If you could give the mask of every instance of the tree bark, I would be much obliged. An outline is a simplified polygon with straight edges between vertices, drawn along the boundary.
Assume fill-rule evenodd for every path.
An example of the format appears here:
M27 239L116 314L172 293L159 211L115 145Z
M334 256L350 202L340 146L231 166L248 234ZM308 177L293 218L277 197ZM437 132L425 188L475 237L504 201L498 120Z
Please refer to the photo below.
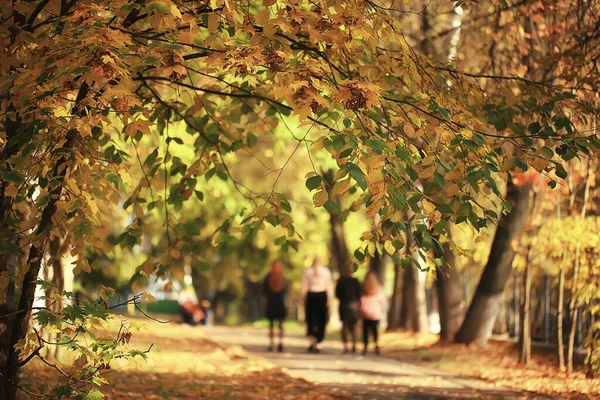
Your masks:
M464 321L455 338L455 343L477 343L483 346L491 335L493 327L500 305L503 291L512 269L512 263L515 253L511 242L517 239L522 230L527 214L531 185L516 186L510 179L507 184L507 198L512 204L512 210L501 218L500 223L495 234L488 261L483 272L474 296Z
M559 369L564 372L565 369L565 356L564 343L563 330L564 308L565 275L565 271L561 268L559 275L558 299L557 312L557 327L558 357Z
M332 256L331 264L333 268L339 272L340 276L344 275L345 269L350 260L348 248L344 233L343 220L340 214L334 210L328 208L330 223L331 240L330 244ZM326 182L326 185L329 197L332 202L338 205L338 209L341 210L341 202L339 196L333 194L332 192L334 180L334 175L332 170L328 170L323 173L323 177Z
M206 278L196 267L192 266L191 270L192 286L196 295L198 303L207 298L208 290L208 281Z
M254 282L245 277L244 284L245 291L244 296L244 300L242 306L242 317L245 322L254 322L260 319L264 315L262 309L262 282Z
M411 263L403 272L403 276L400 324L402 328L415 332L428 333L428 320L425 287L425 278L424 273L417 268L413 260Z
M570 373L573 371L573 360L575 336L577 331L578 309L579 305L575 293L580 276L579 272L580 266L579 258L581 250L577 245L573 273L573 280L571 294L571 298L569 303L570 319L570 328L568 340L567 357L567 372ZM580 214L581 218L585 218L587 210L587 202L588 204L592 178L591 169L591 163L588 159L586 183L584 190L584 196L582 202L582 206Z
M36 284L46 244L52 225L52 219L56 211L56 202L61 198L63 190L62 185L58 185L51 193L51 199L44 209L38 226L35 233L37 240L32 243L27 261L29 268L23 279L20 300L13 328L11 333L8 352L9 356L5 371L4 378L0 387L0 398L8 400L16 399L19 367L19 353L14 349L14 345L24 338L28 330L36 288ZM68 169L65 165L68 160L62 157L56 164L53 170L53 176L58 178L58 181L62 182ZM73 149L77 132L70 131L64 149Z
M526 255L526 263L523 282L524 282L524 298L521 309L520 350L520 363L527 365L531 359L531 294L532 272L530 256L531 246L527 246Z
M436 285L438 301L438 308L440 323L440 341L444 342L448 342L452 341L462 322L464 315L461 305L463 299L461 286L459 280L460 276L455 266L455 258L448 243L444 243L441 249L436 246L437 253L436 257L444 260L446 266L436 271Z
M381 256L379 253L375 253L375 255L369 259L369 271L374 272L377 276L380 283L384 287L386 279L387 261L387 255Z
M400 321L402 297L403 270L401 264L394 264L394 285L392 297L388 314L388 321L387 330L390 331L396 329L400 327Z

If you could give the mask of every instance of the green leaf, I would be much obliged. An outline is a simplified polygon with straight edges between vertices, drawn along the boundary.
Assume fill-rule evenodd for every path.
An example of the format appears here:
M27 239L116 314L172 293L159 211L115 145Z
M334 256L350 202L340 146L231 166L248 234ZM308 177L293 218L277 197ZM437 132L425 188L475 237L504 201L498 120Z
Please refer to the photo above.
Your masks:
M335 202L330 199L324 205L325 209L331 213L333 214L340 215L341 213L341 211L339 205Z
M22 184L25 180L25 175L22 173L18 171L14 170L9 170L11 171L3 171L2 174L2 179L5 181L12 182L18 185Z
M317 175L315 176L313 176L307 179L306 183L306 187L311 191L321 186L322 180L321 176Z
M564 179L567 177L567 173L563 165L558 163L557 163L555 168L555 172L558 177Z
M113 173L109 173L106 175L106 179L112 183L113 183L116 189L118 189L123 186L123 182L122 180L117 174Z
M101 400L105 398L104 394L97 390L94 389L87 392L83 392L81 393L77 396L77 400Z
M204 261L200 260L198 260L195 265L198 270L203 271L209 271L210 269L210 264Z
M541 127L539 122L536 121L529 124L528 129L529 130L531 134L536 134L540 131Z
M364 253L357 249L354 253L354 257L360 262L362 262L365 258L365 257Z
M367 187L367 182L366 178L364 174L360 168L354 164L350 163L348 163L351 177L355 180L359 187L364 191L366 191Z
M349 118L344 118L343 123L346 128L350 128L352 124L352 120L348 119Z
M247 145L252 148L253 147L257 144L257 138L254 134L250 133L248 133L247 138Z

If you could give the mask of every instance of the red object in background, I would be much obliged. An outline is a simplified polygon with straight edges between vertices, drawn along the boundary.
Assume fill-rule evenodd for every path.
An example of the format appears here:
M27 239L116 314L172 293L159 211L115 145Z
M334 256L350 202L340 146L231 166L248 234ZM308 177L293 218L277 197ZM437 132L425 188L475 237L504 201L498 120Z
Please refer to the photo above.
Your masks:
M205 315L203 311L200 306L196 303L190 300L187 300L181 303L181 307L191 316L194 322L198 323L203 320Z

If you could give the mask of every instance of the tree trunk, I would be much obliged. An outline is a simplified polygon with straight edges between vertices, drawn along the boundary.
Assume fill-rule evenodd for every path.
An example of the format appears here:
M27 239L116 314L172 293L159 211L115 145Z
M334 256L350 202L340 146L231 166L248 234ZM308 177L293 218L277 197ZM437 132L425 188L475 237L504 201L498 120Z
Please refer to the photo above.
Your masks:
M417 268L413 260L411 263L403 272L403 276L400 324L402 328L416 332L428 333L428 321L426 300L425 287L425 274Z
M573 280L571 294L571 298L569 303L570 319L570 328L568 340L567 357L567 370L570 374L573 370L573 358L575 337L577 330L578 310L579 304L575 293L577 288L580 277L579 271L580 267L580 263L579 259L581 250L577 245L573 273ZM582 203L582 208L580 214L581 218L585 218L587 210L587 202L588 204L592 178L591 169L591 163L588 158L587 169L587 173L586 182L584 190L584 195Z
M394 264L394 285L392 297L388 314L388 321L387 330L389 331L400 327L400 321L402 298L403 269L401 264Z
M19 354L13 347L26 336L29 326L38 277L46 243L52 224L52 218L56 211L56 203L62 196L62 184L52 191L51 199L42 213L41 219L35 234L39 239L32 244L27 261L29 268L23 279L20 299L18 308L10 338L8 354L9 354L6 372L0 388L0 398L7 400L16 399L16 394L20 367L19 363ZM63 158L56 163L53 175L63 180L68 168L61 168L67 160ZM72 148L75 140L76 133L71 133L64 148Z
M462 301L462 291L459 280L460 276L455 266L455 258L448 243L445 243L441 249L436 247L437 252L436 257L443 259L446 265L436 271L436 284L440 325L440 341L444 342L448 342L452 341L462 322L464 315L461 305Z
M374 272L377 276L380 283L383 287L385 285L387 265L387 255L382 256L378 253L374 253L376 254L369 260L369 271Z
M262 309L262 282L254 282L247 278L245 278L244 287L245 287L244 300L242 306L242 317L245 322L253 322L258 320L264 315Z
M564 309L564 302L565 280L565 271L561 268L559 275L558 299L557 322L557 327L558 357L559 369L563 372L565 369L565 357L564 342L563 331Z
M524 274L524 298L521 311L520 347L520 362L526 365L530 362L531 358L531 295L532 273L530 254L531 246L527 246L526 255L526 264Z
M455 338L455 342L468 344L475 342L483 346L491 335L493 327L500 305L503 291L512 269L512 263L515 253L511 242L517 239L523 227L527 214L530 195L530 185L516 186L510 179L507 184L507 198L512 204L512 210L501 218L500 223L495 234L488 261L480 279L478 286L464 321Z
M323 173L324 181L325 179L329 198L332 202L338 206L336 210L329 207L327 209L330 219L330 223L331 241L330 245L332 257L331 263L333 268L338 271L340 276L344 275L345 269L348 264L350 259L347 244L345 237L342 218L339 212L341 209L341 202L338 195L333 195L332 191L334 182L334 175L332 170L328 170Z
M59 294L56 301L50 304L49 307L53 312L60 312L62 309L62 296L65 286L65 282L63 264L63 257L65 250L60 237L56 236L51 239L49 247L50 253L50 258L52 262L52 284L55 286L50 290L54 293ZM56 358L59 354L60 346L55 346L52 356Z
M192 266L191 271L192 284L198 303L207 298L208 292L208 281L204 275L196 267Z

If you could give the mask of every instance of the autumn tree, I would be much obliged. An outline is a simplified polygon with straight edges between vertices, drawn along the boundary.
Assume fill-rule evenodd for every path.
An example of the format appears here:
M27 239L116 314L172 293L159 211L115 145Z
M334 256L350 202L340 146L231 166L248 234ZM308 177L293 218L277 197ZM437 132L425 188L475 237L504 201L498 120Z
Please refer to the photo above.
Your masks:
M335 168L335 182L327 182L316 167L309 179L315 207L328 205L330 185L350 185L359 195L348 208L379 218L380 226L362 236L363 242L353 254L361 261L386 251L398 263L406 234L414 238L409 254L426 255L434 250L434 234L445 237L450 223L467 224L479 229L502 218L496 207L484 207L476 201L476 194L485 190L509 211L495 180L507 180L510 169L532 167L564 177L561 161L551 159L553 153L595 148L597 139L577 130L569 116L575 114L582 118L593 110L585 96L548 79L541 83L519 78L497 77L503 85L481 86L480 78L436 62L407 42L397 14L412 14L410 6L391 7L375 1L277 0L239 2L223 1L44 0L4 2L0 7L1 75L0 225L2 256L0 275L0 362L1 371L0 398L15 398L19 368L52 344L41 340L47 331L60 330L60 343L80 357L70 382L102 384L101 373L113 359L147 356L124 346L129 339L126 326L108 340L92 340L96 322L113 318L104 303L70 301L60 310L32 309L38 279L54 232L69 232L70 253L77 258L74 273L90 271L86 253L109 254L115 246L134 246L141 243L148 214L161 213L164 229L130 281L137 288L152 275L170 278L169 268L206 262L191 240L174 240L180 230L187 236L195 217L183 214L176 220L173 210L201 200L206 178L232 179L230 154L255 155L255 144L278 126L291 123L296 150L303 146L330 157ZM211 235L211 246L222 247L254 237L269 224L284 231L279 246L288 248L301 240L292 217L292 206L278 182L287 162L278 170L275 183L266 195L254 196L255 207L225 216ZM119 207L131 215L115 242L106 242L112 217ZM90 385L58 386L56 396L86 395ZM194 155L185 161L171 150L186 143ZM12 286L18 299L13 321L7 318ZM147 149L149 136L161 142ZM103 288L99 296L109 298L112 290ZM32 315L38 325L35 330L28 329Z

